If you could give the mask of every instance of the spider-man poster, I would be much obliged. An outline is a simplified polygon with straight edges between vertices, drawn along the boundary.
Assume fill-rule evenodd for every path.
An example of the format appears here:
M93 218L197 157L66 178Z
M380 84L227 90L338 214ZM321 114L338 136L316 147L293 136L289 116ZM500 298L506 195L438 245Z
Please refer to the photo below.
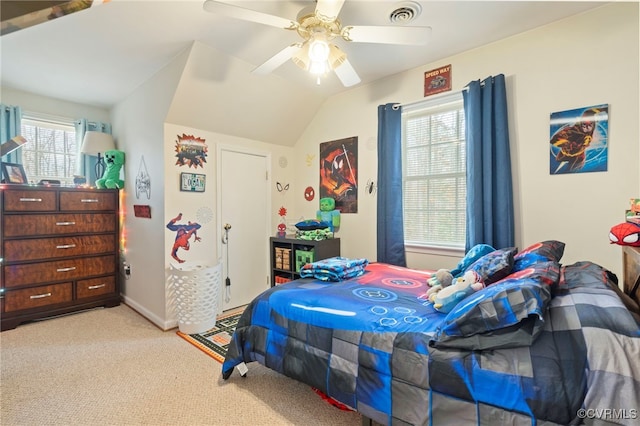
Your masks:
M336 205L336 209L343 213L357 213L357 136L323 143L320 144L320 198L329 197L334 198Z

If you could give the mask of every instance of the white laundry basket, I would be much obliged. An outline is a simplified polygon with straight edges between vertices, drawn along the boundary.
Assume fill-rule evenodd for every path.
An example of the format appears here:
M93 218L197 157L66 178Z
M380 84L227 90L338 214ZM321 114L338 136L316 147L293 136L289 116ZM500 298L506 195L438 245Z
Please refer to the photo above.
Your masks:
M200 265L182 265L178 267L170 264L170 279L175 299L175 305L179 329L182 333L189 334L202 333L214 327L216 322L218 300L222 277L222 264L220 263L212 267L208 267Z

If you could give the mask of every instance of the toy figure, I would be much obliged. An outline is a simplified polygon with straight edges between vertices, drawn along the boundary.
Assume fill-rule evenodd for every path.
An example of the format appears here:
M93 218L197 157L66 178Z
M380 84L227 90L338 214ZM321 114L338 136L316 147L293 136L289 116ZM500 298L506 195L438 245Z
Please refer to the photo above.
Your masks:
M102 177L96 181L96 187L101 189L108 188L124 188L124 181L120 179L120 172L125 160L125 154L123 151L115 150L107 150L104 156L106 164L106 168Z
M463 276L456 279L454 283L438 292L434 300L434 307L438 312L448 313L462 300L473 293L484 288L484 284L481 280L481 277L476 272L470 271L466 271Z
M317 212L317 219L321 221L326 222L329 226L331 232L335 232L340 225L340 211L335 209L335 200L329 197L325 197L320 199L320 208Z
M448 270L444 269L439 269L432 277L427 280L427 284L431 287L426 293L426 297L429 301L433 302L435 299L437 293L443 289L451 285L453 281L453 276Z

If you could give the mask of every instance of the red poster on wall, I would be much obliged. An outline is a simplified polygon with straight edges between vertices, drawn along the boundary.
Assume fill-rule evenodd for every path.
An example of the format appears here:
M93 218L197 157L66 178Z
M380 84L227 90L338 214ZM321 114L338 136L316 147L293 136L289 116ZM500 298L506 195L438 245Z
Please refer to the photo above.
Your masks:
M451 65L448 65L425 72L424 83L424 97L431 95L451 90Z

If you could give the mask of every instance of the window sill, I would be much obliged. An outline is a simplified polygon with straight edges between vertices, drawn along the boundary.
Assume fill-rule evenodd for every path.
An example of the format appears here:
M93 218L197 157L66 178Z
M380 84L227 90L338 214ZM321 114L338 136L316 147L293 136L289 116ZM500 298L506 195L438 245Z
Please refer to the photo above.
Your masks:
M455 257L463 257L465 253L463 247L456 247L434 246L428 246L412 244L405 244L405 251L411 253L430 255L448 256Z

